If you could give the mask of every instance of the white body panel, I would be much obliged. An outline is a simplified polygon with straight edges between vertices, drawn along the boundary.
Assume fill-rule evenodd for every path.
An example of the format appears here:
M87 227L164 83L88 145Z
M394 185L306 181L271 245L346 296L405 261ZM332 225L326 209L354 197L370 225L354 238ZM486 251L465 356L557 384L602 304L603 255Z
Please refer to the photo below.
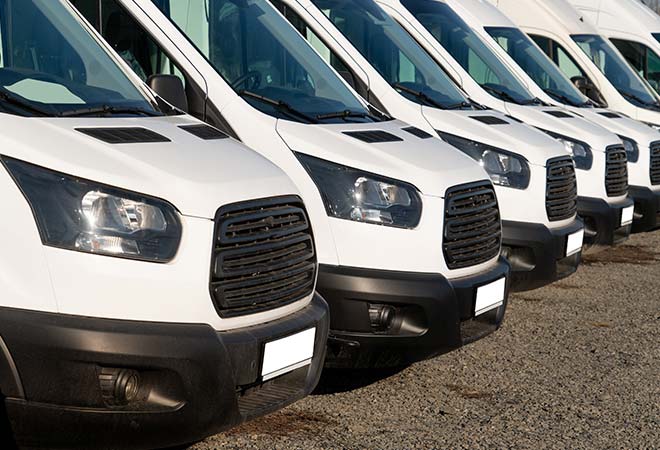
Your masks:
M439 140L422 140L401 130L407 125L399 121L367 124L309 125L276 119L255 109L236 94L204 57L150 0L119 0L163 48L176 63L191 76L198 85L206 88L208 99L223 116L242 141L281 167L294 181L305 201L315 233L319 263L384 270L441 273L450 279L478 273L496 264L496 258L480 265L458 270L448 270L442 254L442 198L448 188L457 185L487 179L487 174L468 157ZM291 150L410 183L419 189L424 200L422 221L414 231L328 218L317 188ZM368 144L340 133L358 130L383 130L400 137L404 141L379 144Z
M551 39L557 42L568 52L599 90L607 102L609 109L623 113L638 121L660 125L660 112L654 111L636 106L623 97L599 69L571 38L571 34L599 34L598 30L594 27L584 15L578 11L566 0L489 0L494 3L518 25L525 33L540 35Z
M616 118L607 117L605 114L612 111L602 108L578 107L560 103L545 93L513 59L509 54L496 43L484 28L491 27L517 28L517 25L491 3L485 0L462 0L458 2L450 0L452 6L470 26L482 36L484 40L516 74L526 85L531 92L546 103L565 108L618 135L627 137L635 141L639 145L640 156L637 162L628 164L629 184L646 187L656 191L660 191L660 186L652 185L649 175L650 171L650 157L649 153L651 143L660 141L660 132L643 123L623 115ZM642 4L634 0L629 3L638 4L645 9ZM658 17L658 30L660 33L660 17ZM576 0L584 3L590 0ZM617 1L607 3L619 3Z
M627 196L615 197L607 197L604 178L605 170L605 149L611 145L620 144L620 140L616 135L589 121L577 116L569 119L560 119L547 114L548 111L565 111L555 106L523 106L495 98L483 89L444 48L416 19L398 0L378 0L379 4L400 23L442 66L460 74L457 80L472 99L482 104L510 115L533 127L536 127L588 143L592 149L594 157L593 167L590 171L577 170L578 190L581 197L600 198L613 205L620 204ZM448 2L453 7L454 3Z
M571 223L574 219L552 222L548 220L545 208L546 182L546 163L549 159L567 154L561 145L546 135L528 126L515 121L503 114L491 111L463 110L446 110L420 105L400 95L370 64L326 17L323 13L308 0L284 0L285 4L294 10L327 46L332 49L369 88L370 95L374 95L389 113L413 125L435 135L437 130L517 153L525 157L530 162L531 178L529 187L525 191L495 185L498 197L503 220L542 224L552 228L558 228ZM507 122L503 125L488 125L473 119L479 116L494 116Z

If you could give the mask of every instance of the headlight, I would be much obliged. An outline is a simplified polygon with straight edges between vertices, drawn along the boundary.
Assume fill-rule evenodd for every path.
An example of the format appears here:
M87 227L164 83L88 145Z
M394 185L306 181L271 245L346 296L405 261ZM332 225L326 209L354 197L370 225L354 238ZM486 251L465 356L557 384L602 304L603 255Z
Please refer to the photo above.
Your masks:
M163 201L52 171L18 160L2 157L2 161L30 204L44 245L77 251L157 262L168 262L175 256L181 237L181 224L173 206Z
M564 145L566 151L572 155L576 168L583 170L590 170L593 163L593 152L588 144L562 135L545 130L541 130L547 134L554 138Z
M415 228L419 223L421 216L422 202L416 188L409 184L352 168L336 164L300 153L295 154L310 175L320 192L329 216L349 220L402 228Z
M627 161L630 163L636 163L639 158L639 150L637 142L629 138L619 135L619 137L622 141L627 154Z
M530 178L530 171L528 163L522 156L494 147L481 143L438 131L440 137L445 141L468 155L478 162L486 170L494 184L517 189L525 189L529 186Z

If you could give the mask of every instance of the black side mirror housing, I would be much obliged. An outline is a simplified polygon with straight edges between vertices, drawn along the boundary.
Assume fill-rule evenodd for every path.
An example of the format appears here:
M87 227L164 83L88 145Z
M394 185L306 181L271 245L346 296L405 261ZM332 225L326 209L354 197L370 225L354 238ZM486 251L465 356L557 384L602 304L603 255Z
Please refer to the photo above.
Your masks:
M595 85L591 81L584 77L580 76L576 76L570 79L577 89L582 93L601 107L607 107L607 103L605 99L601 93Z
M589 87L590 83L589 82L585 77L580 76L576 76L572 78L571 79L571 80L577 89L579 89L583 94L587 95L587 91Z
M188 112L188 103L185 90L182 82L180 78L174 75L157 74L149 77L146 84L159 96L173 106L181 111Z

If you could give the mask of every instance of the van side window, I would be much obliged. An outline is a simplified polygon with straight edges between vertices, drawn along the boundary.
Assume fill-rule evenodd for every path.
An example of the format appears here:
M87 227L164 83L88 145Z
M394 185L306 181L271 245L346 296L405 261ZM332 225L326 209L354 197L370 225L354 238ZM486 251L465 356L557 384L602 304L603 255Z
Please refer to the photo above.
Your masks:
M529 35L550 58L555 62L568 78L581 77L589 79L584 71L579 66L573 58L560 44L553 40L543 36L529 34Z
M660 91L660 57L652 49L641 43L627 40L611 38L611 41L623 55L626 59L637 71L641 76L647 80L656 91Z

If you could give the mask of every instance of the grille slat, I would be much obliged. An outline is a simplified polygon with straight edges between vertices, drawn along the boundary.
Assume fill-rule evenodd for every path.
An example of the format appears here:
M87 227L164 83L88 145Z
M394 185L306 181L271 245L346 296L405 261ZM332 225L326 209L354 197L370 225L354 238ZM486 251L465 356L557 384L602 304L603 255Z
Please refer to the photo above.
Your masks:
M610 197L615 197L625 195L628 193L627 155L624 146L611 146L606 149L606 173L605 182L607 195Z
M555 221L564 220L573 217L577 212L577 199L578 195L575 169L573 161L570 157L561 157L550 159L547 163L546 204L546 212L550 221Z
M660 141L651 143L650 177L652 185L660 185Z
M210 289L217 309L224 318L275 308L295 302L312 293L317 269L315 251L310 227L302 201L297 197L277 197L231 205L221 208L216 216L216 240L211 271Z
M447 264L450 269L456 269L468 267L483 263L495 257L499 254L501 243L501 225L500 214L496 196L492 186L489 182L481 182L472 184L457 186L447 191L445 203L445 220L443 250Z

